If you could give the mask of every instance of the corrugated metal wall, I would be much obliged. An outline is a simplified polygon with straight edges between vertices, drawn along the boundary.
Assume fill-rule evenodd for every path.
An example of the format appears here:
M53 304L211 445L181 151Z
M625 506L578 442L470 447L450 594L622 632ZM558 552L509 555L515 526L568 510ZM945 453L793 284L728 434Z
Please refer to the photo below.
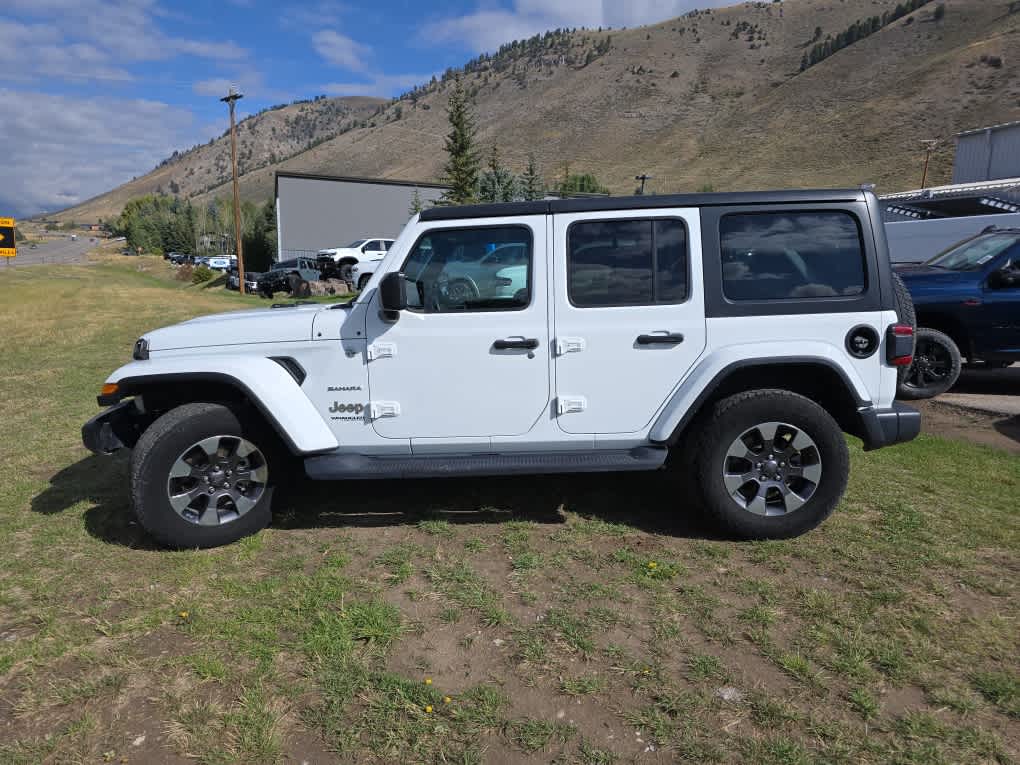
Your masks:
M282 258L314 252L322 248L343 246L357 239L375 237L396 238L410 217L410 209L416 188L422 201L427 206L442 195L443 189L434 187L286 176L277 177L278 244Z
M1020 177L1020 122L1001 126L994 126L984 130L965 133L958 136L954 164L953 183L962 183Z

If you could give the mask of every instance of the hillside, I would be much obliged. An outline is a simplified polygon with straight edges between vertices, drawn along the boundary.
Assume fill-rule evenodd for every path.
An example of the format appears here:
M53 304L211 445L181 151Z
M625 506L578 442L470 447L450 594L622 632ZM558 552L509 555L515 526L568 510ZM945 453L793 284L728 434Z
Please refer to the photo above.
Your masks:
M388 103L386 99L359 97L321 98L268 109L238 122L238 165L242 175L267 165L274 165L336 136L365 124L379 108ZM48 217L59 220L93 221L116 217L129 199L150 193L177 194L184 197L194 197L227 183L231 180L229 132L208 142L171 156L152 171L106 193L88 200L77 206Z
M471 62L461 75L474 97L482 149L495 142L510 165L519 170L532 150L550 185L567 170L593 172L616 193L632 193L635 173L650 173L649 190L660 193L711 186L718 190L877 183L882 191L909 188L919 183L922 138L950 137L958 131L1020 118L1020 60L1015 56L1020 34L1020 6L1007 0L941 0L928 4L801 71L802 58L818 43L835 37L857 22L894 11L898 0L783 0L695 12L654 26L599 32L582 30L545 36ZM345 131L287 159L244 173L241 194L261 200L271 195L274 170L426 180L441 175L449 77L387 105L364 126ZM57 217L82 220L144 190L178 184L182 192L205 197L229 192L229 185L205 190L209 178L227 178L200 149L194 158L180 160ZM950 178L952 141L934 159L928 175L935 183ZM275 150L264 129L253 157ZM304 105L307 110L332 108L329 100ZM242 157L252 131L241 131ZM934 9L943 1L945 14L938 20Z

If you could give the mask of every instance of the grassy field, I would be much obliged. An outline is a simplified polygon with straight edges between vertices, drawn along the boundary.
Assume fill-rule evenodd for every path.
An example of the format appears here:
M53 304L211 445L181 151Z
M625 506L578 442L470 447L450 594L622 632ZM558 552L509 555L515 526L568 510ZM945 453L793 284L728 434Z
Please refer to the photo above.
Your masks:
M96 411L94 397L107 373L127 359L134 339L148 328L243 304L246 300L172 282L160 261L113 258L92 266L13 269L2 277L3 370L0 419L0 763L554 762L559 763L1008 763L1020 755L1019 459L1004 452L925 436L906 446L867 454L852 443L853 476L845 502L822 528L798 540L748 544L715 539L680 492L673 474L458 480L315 485L290 499L270 529L231 547L197 553L155 550L130 518L125 457L91 457L80 444L79 425Z

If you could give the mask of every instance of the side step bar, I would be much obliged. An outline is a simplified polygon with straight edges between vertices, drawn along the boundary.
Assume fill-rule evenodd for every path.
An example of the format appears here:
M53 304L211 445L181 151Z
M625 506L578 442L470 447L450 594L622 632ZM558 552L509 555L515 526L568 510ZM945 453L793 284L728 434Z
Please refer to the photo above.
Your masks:
M616 450L577 452L558 452L455 455L387 456L373 456L345 453L329 453L305 458L305 469L308 476L315 480L408 478L517 475L560 473L581 473L653 470L662 466L668 453L665 448L639 447L629 450Z

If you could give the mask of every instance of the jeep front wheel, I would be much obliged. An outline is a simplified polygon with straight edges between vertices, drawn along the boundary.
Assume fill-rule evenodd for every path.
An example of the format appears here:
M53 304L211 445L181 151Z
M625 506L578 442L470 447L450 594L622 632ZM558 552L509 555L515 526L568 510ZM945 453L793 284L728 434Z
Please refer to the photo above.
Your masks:
M747 540L795 537L815 527L832 512L846 488L849 472L849 453L840 427L823 408L803 396L784 390L758 390L735 395L718 402L704 422L704 429L695 455L694 466L705 507L727 533Z
M222 404L193 403L180 406L161 416L143 434L134 448L131 467L131 492L136 515L141 526L162 545L178 548L204 548L227 544L258 531L270 523L274 468L278 469L274 438L259 422L240 417L234 410Z

